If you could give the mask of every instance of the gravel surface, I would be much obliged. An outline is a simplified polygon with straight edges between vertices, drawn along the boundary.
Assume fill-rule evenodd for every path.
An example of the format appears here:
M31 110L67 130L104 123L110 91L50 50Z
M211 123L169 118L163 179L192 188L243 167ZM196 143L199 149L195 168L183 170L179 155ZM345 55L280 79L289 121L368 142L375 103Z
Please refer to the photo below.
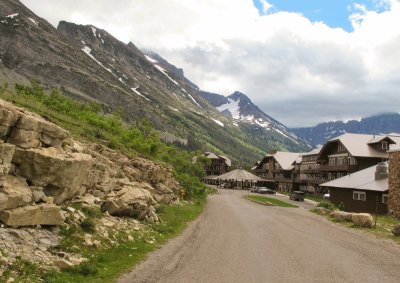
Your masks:
M203 214L195 221L190 224L183 234L172 240L160 249L152 253L130 273L124 275L118 282L270 282L400 282L400 245L391 241L379 239L365 232L340 226L307 211L304 207L296 208L287 208L264 206L241 198L248 192L228 190L220 190L220 193L210 197Z

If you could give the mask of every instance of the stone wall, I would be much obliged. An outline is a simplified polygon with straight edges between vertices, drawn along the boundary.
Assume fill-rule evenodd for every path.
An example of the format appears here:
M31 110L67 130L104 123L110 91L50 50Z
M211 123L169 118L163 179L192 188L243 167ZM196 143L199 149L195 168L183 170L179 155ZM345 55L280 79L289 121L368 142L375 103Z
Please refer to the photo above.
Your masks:
M389 164L389 195L388 204L389 212L394 216L400 219L400 150L390 153Z

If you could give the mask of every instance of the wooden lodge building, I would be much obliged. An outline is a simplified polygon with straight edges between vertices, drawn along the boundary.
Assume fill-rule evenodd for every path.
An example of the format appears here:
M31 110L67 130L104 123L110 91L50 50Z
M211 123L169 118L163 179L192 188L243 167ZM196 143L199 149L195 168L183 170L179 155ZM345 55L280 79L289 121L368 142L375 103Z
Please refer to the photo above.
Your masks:
M216 176L224 174L228 171L228 169L231 165L231 160L225 156L215 154L211 152L205 152L204 154L206 158L210 159L212 161L205 168L207 176Z
M253 170L257 176L261 178L270 180L274 180L273 185L275 189L288 192L294 190L294 174L293 176L294 163L299 157L301 153L283 152L277 152L275 153L266 155L261 161L257 163Z
M329 140L320 148L307 153L300 153L278 152L266 155L253 169L256 175L262 178L275 180L275 188L280 191L287 191L300 190L321 195L328 192L327 186L319 186L323 183L337 179L367 168L388 160L389 156L388 151L392 145L400 146L400 135L390 135L377 136L373 135L356 134L346 133L336 138Z

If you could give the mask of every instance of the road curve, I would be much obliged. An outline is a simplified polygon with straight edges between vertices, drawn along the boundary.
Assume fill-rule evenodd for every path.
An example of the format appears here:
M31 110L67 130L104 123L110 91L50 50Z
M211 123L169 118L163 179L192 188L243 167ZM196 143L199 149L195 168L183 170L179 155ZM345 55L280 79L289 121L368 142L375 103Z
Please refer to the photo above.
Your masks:
M119 283L137 282L266 282L400 282L400 245L393 242L379 239L362 231L343 227L330 222L322 217L313 214L302 208L267 207L241 198L246 192L221 189L219 194L211 196L202 215L187 228L182 235L170 241L162 248L150 254L148 258L132 271L119 279Z

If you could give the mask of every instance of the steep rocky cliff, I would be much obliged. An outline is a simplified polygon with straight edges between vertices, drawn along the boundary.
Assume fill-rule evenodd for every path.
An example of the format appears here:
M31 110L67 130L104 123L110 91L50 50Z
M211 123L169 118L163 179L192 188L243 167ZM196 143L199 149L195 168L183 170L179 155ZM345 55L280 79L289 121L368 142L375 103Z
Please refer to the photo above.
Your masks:
M29 233L29 228L18 230L12 229L18 227L33 227L66 225L65 221L76 214L69 204L74 203L101 208L107 217L127 216L138 220L159 221L154 208L161 203L169 204L178 200L177 195L181 188L172 175L172 168L166 165L158 164L139 157L132 158L98 144L84 144L73 140L67 131L37 115L4 101L0 100L0 220L3 224L0 230L0 238L4 235L4 242L0 242L0 249L5 250L10 254L18 254L19 250L15 246L15 241L5 244L13 238L4 234ZM57 234L50 233L46 239L57 238ZM78 214L77 218L83 221L85 217ZM35 232L34 234L45 234L50 232ZM9 251L12 246L15 250Z

